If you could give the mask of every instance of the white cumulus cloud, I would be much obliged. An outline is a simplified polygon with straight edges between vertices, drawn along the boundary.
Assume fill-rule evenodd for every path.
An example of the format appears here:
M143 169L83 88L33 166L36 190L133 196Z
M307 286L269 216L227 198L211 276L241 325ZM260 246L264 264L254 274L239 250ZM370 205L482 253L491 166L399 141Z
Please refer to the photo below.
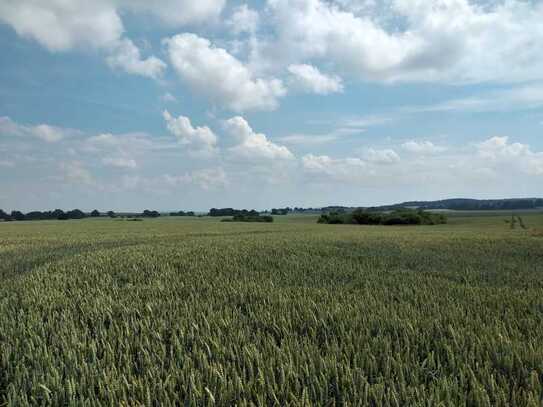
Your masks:
M291 75L291 82L294 87L298 87L306 92L324 95L332 93L343 92L343 86L341 78L335 75L329 76L320 72L319 69L311 65L305 64L294 64L287 67Z
M111 67L124 69L126 72L152 78L156 78L160 77L167 66L163 61L153 56L142 60L140 51L130 39L123 39L118 41L114 48L115 51L107 58L107 62Z
M292 159L294 156L287 147L278 145L268 140L265 134L255 132L244 118L237 116L224 121L224 127L228 135L233 139L235 143L234 147L229 148L231 152L238 156L252 160L271 159Z
M496 168L510 168L519 170L523 173L530 175L543 175L543 152L533 152L529 145L516 142L509 142L509 137L492 137L477 145L479 155L479 159L484 160Z
M213 149L217 143L217 137L210 128L206 126L200 127L193 127L189 118L182 116L174 118L167 110L163 112L163 117L166 122L167 127L170 132L177 137L182 144L191 146L197 149Z
M281 80L273 78L256 78L250 70L241 62L222 48L213 46L210 41L194 34L185 33L175 36L164 41L171 62L178 75L185 82L195 91L206 96L215 104L235 111L258 110L274 110L278 105L278 99L285 95L286 91Z

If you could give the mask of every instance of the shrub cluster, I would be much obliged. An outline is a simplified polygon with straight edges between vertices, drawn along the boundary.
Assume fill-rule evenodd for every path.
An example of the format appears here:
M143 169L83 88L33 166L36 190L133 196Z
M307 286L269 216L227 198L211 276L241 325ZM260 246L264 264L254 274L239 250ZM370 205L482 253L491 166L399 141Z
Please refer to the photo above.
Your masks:
M333 224L348 224L371 225L430 225L443 224L447 223L447 219L444 214L432 213L421 210L405 209L401 209L386 213L372 212L362 209L357 209L350 213L334 213L324 214L318 219L318 223Z
M229 219L223 219L222 222L263 222L270 223L274 221L274 217L267 215L262 216L258 214L254 215L253 214L249 215L246 215L238 214Z

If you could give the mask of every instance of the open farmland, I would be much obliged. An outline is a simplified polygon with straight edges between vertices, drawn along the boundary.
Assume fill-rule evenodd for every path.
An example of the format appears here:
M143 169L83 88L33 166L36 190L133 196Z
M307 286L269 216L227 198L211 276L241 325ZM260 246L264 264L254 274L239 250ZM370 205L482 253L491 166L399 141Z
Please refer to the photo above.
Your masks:
M146 220L142 222L99 219L0 223L0 405L18 406L31 405L310 405L541 406L543 398L543 214L532 213L522 216L529 230L511 229L497 213L487 216L451 216L448 225L403 227L385 226L317 225L315 216L282 216L273 223L250 224L226 223L210 218Z

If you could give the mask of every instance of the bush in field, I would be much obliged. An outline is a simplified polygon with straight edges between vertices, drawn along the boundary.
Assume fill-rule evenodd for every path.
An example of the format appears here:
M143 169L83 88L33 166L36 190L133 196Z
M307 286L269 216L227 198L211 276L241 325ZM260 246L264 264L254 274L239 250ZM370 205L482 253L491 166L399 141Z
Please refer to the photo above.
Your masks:
M434 225L447 223L447 219L445 215L428 212L420 210L404 209L396 210L392 212L388 213L371 212L363 209L358 209L350 213L336 213L324 214L319 218L318 223L331 224L347 224L370 225Z
M352 223L350 217L345 214L334 213L330 213L328 214L324 214L318 219L318 223L333 224L347 224Z
M368 212L360 209L356 209L352 214L352 219L355 223L360 224L373 225L377 225L381 224L382 220L382 215L377 213Z
M423 223L422 216L418 213L414 211L408 211L398 210L400 211L395 211L389 214L383 215L381 217L381 224L386 225L419 225Z

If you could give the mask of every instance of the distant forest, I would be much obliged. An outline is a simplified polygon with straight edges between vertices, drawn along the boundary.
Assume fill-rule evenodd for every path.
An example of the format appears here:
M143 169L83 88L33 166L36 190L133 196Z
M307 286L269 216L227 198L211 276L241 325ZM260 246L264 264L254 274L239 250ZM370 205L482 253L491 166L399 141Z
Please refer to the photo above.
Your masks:
M543 209L543 198L528 198L496 199L482 200L474 199L456 198L452 199L429 201L409 201L396 204L370 207L363 207L367 211L381 212L384 211L391 211L401 209L445 210L457 210L461 211L480 210L511 210L534 209ZM333 213L352 212L360 207L334 206L320 208L321 213Z
M498 199L482 200L457 198L459 199L451 199L432 201L413 201L387 206L376 207L375 209L382 210L391 210L401 208L438 209L461 210L503 210L532 209L543 208L543 198L530 198L508 199Z

